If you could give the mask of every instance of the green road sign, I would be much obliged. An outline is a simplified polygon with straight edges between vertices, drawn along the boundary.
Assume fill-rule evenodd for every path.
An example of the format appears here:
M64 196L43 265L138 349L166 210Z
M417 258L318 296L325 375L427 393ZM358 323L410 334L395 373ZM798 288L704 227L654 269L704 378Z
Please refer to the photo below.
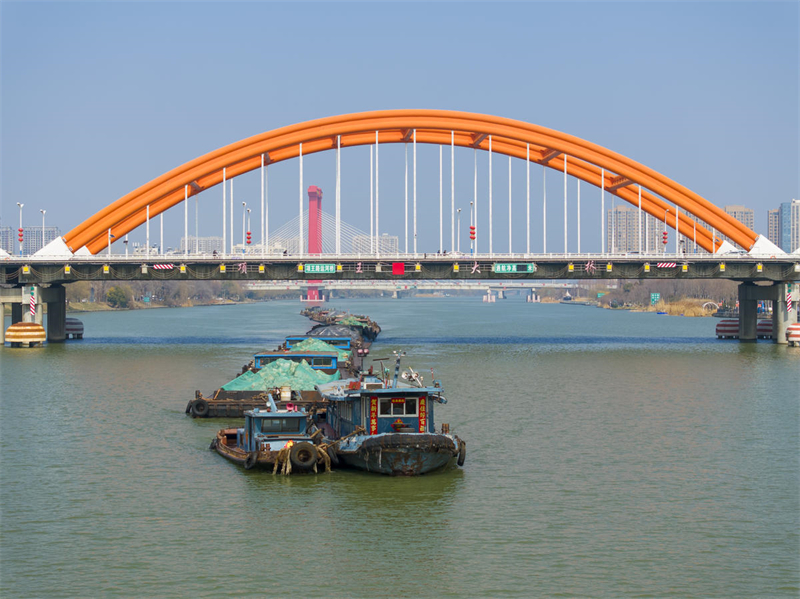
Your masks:
M327 274L332 273L336 273L336 265L332 263L312 263L310 264L306 264L304 268L304 272L312 274L322 273Z
M651 293L651 305L654 305L658 303L660 299L660 293Z
M532 263L495 263L493 269L494 273L531 273L536 272L536 265Z

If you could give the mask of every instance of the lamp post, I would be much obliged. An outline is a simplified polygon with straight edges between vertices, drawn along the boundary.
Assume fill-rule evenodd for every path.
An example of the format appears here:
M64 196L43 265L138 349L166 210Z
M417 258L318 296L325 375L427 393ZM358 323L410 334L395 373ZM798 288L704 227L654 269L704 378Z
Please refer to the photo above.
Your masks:
M243 208L243 217L242 240L242 249L243 255L245 252L245 240L246 224L247 210L246 206L246 202L242 202Z
M460 216L462 209L458 207L457 211L458 217L457 239L457 252L460 252Z
M473 224L474 220L474 212L473 208L474 204L473 200L470 204L470 231L472 231ZM473 240L471 234L470 239L470 253L473 254L474 252L474 245L476 240Z
M19 248L19 255L22 256L23 254L23 238L22 215L22 210L24 203L17 202L16 204L19 208L19 226L18 230Z
M42 214L42 247L43 249L46 243L45 240L45 219L46 209L39 209Z

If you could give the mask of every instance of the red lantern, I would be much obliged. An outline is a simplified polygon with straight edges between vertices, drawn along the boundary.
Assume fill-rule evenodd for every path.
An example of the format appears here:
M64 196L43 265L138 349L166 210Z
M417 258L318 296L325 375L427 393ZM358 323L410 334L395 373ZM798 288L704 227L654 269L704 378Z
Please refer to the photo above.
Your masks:
M662 242L665 246L668 242L668 233L667 231L663 231L662 234L663 240L662 238Z
M470 225L470 238L471 240L475 240L476 238L476 227L472 225Z

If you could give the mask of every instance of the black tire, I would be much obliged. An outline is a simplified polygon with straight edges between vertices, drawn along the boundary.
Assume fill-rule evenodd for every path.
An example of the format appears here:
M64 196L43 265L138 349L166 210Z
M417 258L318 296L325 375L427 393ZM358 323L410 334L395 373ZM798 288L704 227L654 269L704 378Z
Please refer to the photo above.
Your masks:
M216 450L218 446L218 439L216 438L214 438L210 444L209 446L209 450Z
M190 414L192 409L193 400L191 401L189 401L186 407L185 412L186 414Z
M256 465L257 461L258 453L256 452L249 452L244 462L244 469L248 470L252 469Z
M459 441L459 448L457 461L457 465L461 467L464 465L466 454L466 443L463 441Z
M296 469L307 470L312 468L316 462L318 454L316 449L311 443L305 442L299 442L292 446L289 457L292 464Z
M191 408L193 416L196 417L202 418L207 416L209 412L209 406L207 401L203 399L196 399L192 404L192 408Z
M332 464L338 466L339 462L338 456L334 448L329 446L326 450L327 454L330 458Z

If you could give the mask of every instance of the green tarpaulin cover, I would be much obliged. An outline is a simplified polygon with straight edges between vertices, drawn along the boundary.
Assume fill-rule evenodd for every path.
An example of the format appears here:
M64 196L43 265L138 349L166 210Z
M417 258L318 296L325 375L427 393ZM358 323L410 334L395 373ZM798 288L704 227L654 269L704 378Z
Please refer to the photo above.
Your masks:
M303 352L317 352L324 353L337 352L339 361L344 361L350 358L351 352L346 350L341 350L326 342L318 339L308 338L292 346L292 351Z
M333 381L341 378L339 371L329 375L314 369L304 360L298 363L283 359L278 359L256 372L248 371L223 386L222 390L233 391L267 391L274 388L284 386L290 386L293 390L308 391L314 390L316 385Z

